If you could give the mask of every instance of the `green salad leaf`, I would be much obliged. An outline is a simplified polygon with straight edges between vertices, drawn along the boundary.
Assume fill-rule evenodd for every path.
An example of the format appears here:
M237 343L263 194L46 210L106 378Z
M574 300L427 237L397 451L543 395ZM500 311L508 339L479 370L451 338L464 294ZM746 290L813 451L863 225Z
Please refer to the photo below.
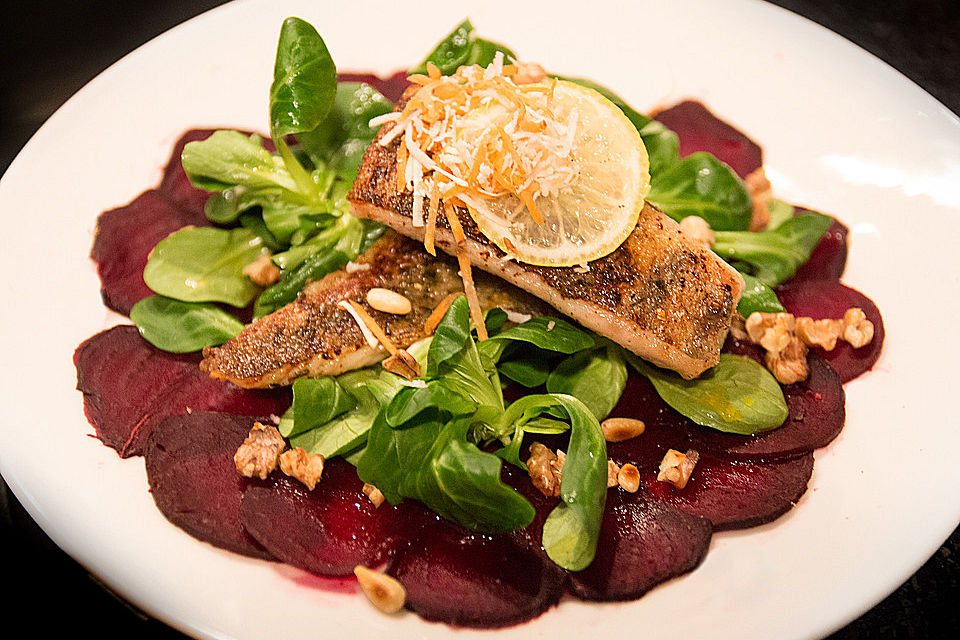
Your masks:
M606 418L619 401L625 387L628 374L627 367L620 348L614 345L608 345L597 349L580 351L566 358L550 373L546 381L546 387L549 392L569 395L577 398L589 409L598 420Z
M751 358L730 354L721 354L719 364L697 378L686 380L674 372L657 368L628 353L626 358L634 368L649 379L662 399L674 409L697 424L722 431L746 435L752 435L779 427L787 419L788 409L780 385L769 371Z
M744 290L738 303L737 310L745 319L755 312L768 313L780 313L785 311L774 290L756 277L749 274L742 274L745 282Z
M336 67L324 42L312 25L298 18L290 17L282 25L277 48L273 82L270 89L270 112L271 134L276 142L288 135L311 131L321 124L334 103L337 87Z
M502 45L491 41L476 37L472 35L473 27L469 19L465 19L448 34L419 65L410 70L410 73L426 73L426 66L428 62L435 64L443 75L451 75L462 65L475 65L486 66L492 63L497 52L504 53L504 63L508 64L516 61L516 55L508 48Z
M198 351L208 346L220 345L239 334L245 325L233 316L212 304L185 302L162 296L155 295L142 299L131 308L130 317L145 339L158 348L172 353L186 353Z
M775 286L793 275L799 266L806 262L824 234L832 224L832 218L822 214L810 212L786 219L774 228L759 232L717 231L713 249L721 257L744 270L749 270L759 280L768 286Z
M242 227L228 230L209 227L187 227L171 234L159 242L150 255L144 271L144 280L149 288L160 295L188 302L222 302L244 308L260 290L248 277L242 274L242 269L256 259L262 251L262 240L252 232Z
M652 181L647 200L678 221L687 216L695 215L705 219L713 230L746 230L750 223L753 207L750 197L742 182L730 168L712 155L704 152L696 152L682 159L657 174L657 179Z

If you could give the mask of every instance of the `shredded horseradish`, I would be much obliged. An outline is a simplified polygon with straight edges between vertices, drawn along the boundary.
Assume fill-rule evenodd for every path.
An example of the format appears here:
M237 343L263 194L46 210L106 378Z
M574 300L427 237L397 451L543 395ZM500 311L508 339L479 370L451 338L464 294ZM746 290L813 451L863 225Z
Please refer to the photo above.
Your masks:
M465 237L454 207L468 208L475 215L485 208L484 200L511 194L519 199L538 225L544 221L535 203L538 196L553 196L576 180L579 170L573 154L578 115L575 108L561 118L555 110L554 79L528 84L514 82L518 74L517 65L504 65L503 54L498 52L489 67L462 66L452 76L443 76L434 64L427 63L428 73L409 76L410 81L421 86L401 110L372 119L369 126L393 123L378 142L384 147L398 140L396 191L413 193L412 226L424 228L424 246L431 255L435 255L434 239L439 206L442 201L457 248L457 256L472 318L482 341L487 337L467 257L463 250Z

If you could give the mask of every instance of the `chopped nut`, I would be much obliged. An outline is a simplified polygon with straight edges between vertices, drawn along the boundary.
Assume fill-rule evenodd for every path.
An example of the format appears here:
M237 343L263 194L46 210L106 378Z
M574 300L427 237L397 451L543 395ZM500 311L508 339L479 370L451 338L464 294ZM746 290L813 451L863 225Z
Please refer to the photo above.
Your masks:
M637 420L633 418L608 418L600 424L600 428L603 432L603 437L609 442L622 442L636 437L642 433L647 427L642 420Z
M640 476L639 471L635 465L628 463L623 466L620 470L617 479L619 486L626 491L633 493L639 491L640 481Z
M241 273L260 286L268 286L278 281L280 277L280 270L272 263L270 254L262 253L253 261L242 268Z
M750 339L754 343L759 344L766 333L769 329L785 330L789 332L793 332L795 328L795 319L793 315L788 313L770 313L754 312L745 320L745 328Z
M806 379L808 375L808 368L806 356L809 348L797 337L791 336L786 346L780 351L768 351L765 355L765 362L766 366L781 384L791 384Z
M368 497L375 507L379 508L385 500L385 497L379 489L373 485L365 482L362 488L362 492Z
M746 176L744 182L750 194L753 205L752 219L749 227L749 231L760 231L766 228L770 221L770 211L767 205L772 198L772 186L765 174L764 169L760 167Z
M366 297L367 303L374 309L386 313L401 315L410 313L412 306L410 300L404 296L392 290L383 288L372 288L367 293Z
M286 444L276 427L255 422L247 437L235 453L234 459L237 471L245 477L257 477L264 480L277 466L280 455Z
M618 477L620 472L620 468L612 459L608 459L608 472L607 489L618 485Z
M710 248L713 244L715 240L715 234L705 219L698 216L691 215L683 218L680 222L680 229L691 240L705 248Z
M843 323L837 320L829 319L815 320L808 317L798 317L796 321L796 336L809 347L820 347L828 351L833 350L843 329Z
M367 597L382 613L394 613L400 610L405 604L406 592L401 583L391 576L369 569L359 564L353 569L362 590Z
M698 452L694 450L688 450L685 454L673 449L668 450L660 464L657 480L670 483L679 489L683 489L687 484L695 466L699 458Z
M528 472L535 487L546 496L558 497L560 493L560 487L562 463L558 457L544 445L538 442L532 442L529 448L530 456L526 463Z
M855 348L859 348L868 344L872 341L874 334L874 326L872 322L866 319L865 313L859 308L850 308L845 312L843 320L843 339Z
M280 468L283 473L299 480L312 491L321 477L324 464L324 457L319 454L308 454L303 448L296 448L287 451L280 455Z
M749 340L749 336L747 332L745 324L746 320L739 312L734 311L734 312L731 316L730 329L730 333L736 340Z
M403 349L399 349L396 353L382 362L382 367L387 371L408 379L418 378L421 374L421 369L419 364L415 358L407 351Z
M531 62L517 62L517 71L513 78L515 84L530 84L540 82L546 78L546 73L544 69L540 64Z

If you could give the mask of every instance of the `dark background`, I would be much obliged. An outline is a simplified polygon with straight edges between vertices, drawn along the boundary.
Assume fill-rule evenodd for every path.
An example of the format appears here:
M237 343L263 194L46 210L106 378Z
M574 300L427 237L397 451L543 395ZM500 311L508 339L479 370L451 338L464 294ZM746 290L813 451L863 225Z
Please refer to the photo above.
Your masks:
M152 2L129 0L59 0L33 3L3 0L0 9L0 170L1 174L35 131L70 96L109 65L156 35L222 2L211 0L157 0ZM105 638L121 637L175 639L184 637L156 620L148 619L102 588L86 571L61 551L40 531L0 478L0 540L7 593L0 597L0 612L14 614L34 636L49 637L56 633L94 632ZM779 0L775 3L830 28L889 63L941 101L955 113L960 113L960 0L849 0ZM929 638L956 637L960 628L960 529L912 578L868 613L831 636L830 640L865 638Z

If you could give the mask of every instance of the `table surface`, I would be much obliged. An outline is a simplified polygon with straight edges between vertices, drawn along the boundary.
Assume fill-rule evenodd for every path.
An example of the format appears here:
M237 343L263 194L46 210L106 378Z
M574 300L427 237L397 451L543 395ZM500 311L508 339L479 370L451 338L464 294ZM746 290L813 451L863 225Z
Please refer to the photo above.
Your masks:
M113 0L54 0L41 3L4 3L0 10L0 175L38 127L78 89L119 58L146 41L181 22L223 2L216 0L166 0L117 2ZM14 593L5 595L2 608L42 626L44 636L59 632L95 630L103 637L122 637L174 639L185 636L159 622L145 616L108 591L42 533L0 478L0 537L5 549L15 549L15 558L5 552L5 576ZM960 113L960 0L846 0L774 0L776 4L822 24L878 56L925 89L955 113ZM960 628L960 529L956 530L927 563L889 597L855 621L830 636L830 640L865 638L948 638Z

